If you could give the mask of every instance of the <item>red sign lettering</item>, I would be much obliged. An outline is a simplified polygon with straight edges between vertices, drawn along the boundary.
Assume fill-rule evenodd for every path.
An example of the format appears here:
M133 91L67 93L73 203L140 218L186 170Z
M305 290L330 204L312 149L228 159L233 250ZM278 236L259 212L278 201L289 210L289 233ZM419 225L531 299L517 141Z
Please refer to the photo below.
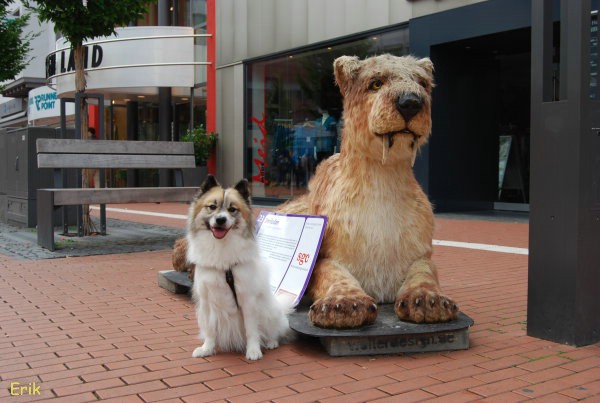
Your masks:
M297 259L296 259L299 265L302 265L308 262L310 256L308 253L304 253L300 252L302 253L298 253Z
M265 176L265 167L268 165L266 161L266 137L267 131L265 123L266 121L266 116L263 111L262 117L262 121L255 117L251 117L252 121L257 124L262 136L260 140L254 136L253 141L260 144L257 152L260 158L254 158L254 163L258 169L259 172L251 178L254 181L261 182L265 184L269 184Z

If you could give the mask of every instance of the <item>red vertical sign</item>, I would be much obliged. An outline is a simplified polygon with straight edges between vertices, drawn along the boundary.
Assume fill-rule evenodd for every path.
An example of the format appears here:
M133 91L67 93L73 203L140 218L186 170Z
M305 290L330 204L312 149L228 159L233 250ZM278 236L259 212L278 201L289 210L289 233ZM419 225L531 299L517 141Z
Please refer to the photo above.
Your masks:
M207 99L206 122L206 132L216 132L216 30L216 0L206 0L207 24L207 33L211 35L207 40L207 58L210 63L207 67ZM212 174L216 174L216 154L214 150L207 163L208 172Z

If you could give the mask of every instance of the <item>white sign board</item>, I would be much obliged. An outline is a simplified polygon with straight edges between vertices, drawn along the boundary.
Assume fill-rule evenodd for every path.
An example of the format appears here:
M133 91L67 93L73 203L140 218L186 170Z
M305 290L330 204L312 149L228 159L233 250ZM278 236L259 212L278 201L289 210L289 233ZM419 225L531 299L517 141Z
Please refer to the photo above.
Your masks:
M326 227L327 218L322 216L284 215L262 211L257 219L257 241L261 255L269 267L271 275L271 288L274 294L279 297L289 298L296 306L300 301L308 284L315 263L317 258Z
M28 122L32 122L39 119L53 117L60 117L60 100L57 96L56 91L46 86L42 86L29 91L28 98L28 113L27 111ZM74 115L74 104L68 101L65 106L66 115Z

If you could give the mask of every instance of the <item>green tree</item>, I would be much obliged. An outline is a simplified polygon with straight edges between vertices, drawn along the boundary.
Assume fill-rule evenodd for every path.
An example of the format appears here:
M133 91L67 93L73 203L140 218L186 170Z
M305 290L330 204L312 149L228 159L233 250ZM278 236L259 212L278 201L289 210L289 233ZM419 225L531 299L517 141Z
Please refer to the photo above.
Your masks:
M60 32L70 44L74 56L75 72L75 84L76 92L85 92L86 82L84 67L85 47L82 42L96 38L109 36L115 33L115 27L125 26L143 17L149 4L156 0L41 0L31 1L25 0L24 4L37 13L39 20L43 22L50 21L54 23L56 31ZM83 228L86 235L95 231L95 227L89 217L89 206L84 206ZM88 122L83 103L79 112L81 116L81 139L87 138L87 132ZM89 187L90 180L93 175L93 171L84 169L82 187Z
M12 17L7 15L7 8L10 0L0 0L0 56L0 82L13 79L19 72L25 68L30 59L27 56L30 50L30 41L36 35L33 33L25 33L24 30L27 24L29 17L27 14L22 16Z

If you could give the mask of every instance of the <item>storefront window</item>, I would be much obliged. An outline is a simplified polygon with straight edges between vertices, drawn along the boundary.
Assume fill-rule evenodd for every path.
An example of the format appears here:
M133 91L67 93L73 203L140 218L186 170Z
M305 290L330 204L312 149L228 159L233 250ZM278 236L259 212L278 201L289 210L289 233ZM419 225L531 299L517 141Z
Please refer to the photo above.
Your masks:
M251 180L253 197L284 199L304 193L308 182L320 162L340 150L343 121L342 110L342 98L334 82L333 61L341 55L355 55L361 58L372 55L386 53L401 55L408 54L408 27L371 35L351 42L333 44L319 49L295 53L246 64L247 89L246 176Z

